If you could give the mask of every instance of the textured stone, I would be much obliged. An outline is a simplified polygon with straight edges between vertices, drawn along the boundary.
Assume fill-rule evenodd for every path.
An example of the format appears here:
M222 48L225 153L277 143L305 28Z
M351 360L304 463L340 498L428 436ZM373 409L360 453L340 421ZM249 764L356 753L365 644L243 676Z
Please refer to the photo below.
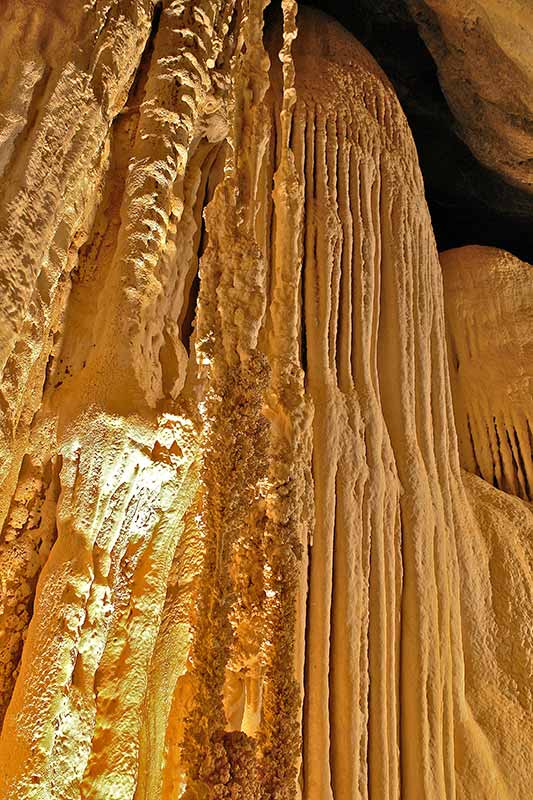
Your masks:
M444 279L451 379L462 466L469 471L477 474L496 487L527 500L533 500L533 439L531 413L531 399L533 391L533 267L503 251L484 247L468 247L445 252L441 257Z
M529 0L476 0L467 4L457 0L408 0L423 36L437 64L439 79L451 109L459 124L462 136L476 157L485 165L519 188L533 192L533 57L530 44L533 24L533 8Z
M29 106L13 89L33 69L17 61L4 99L5 116L16 120L5 149L5 195L1 234L5 257L3 316L0 637L0 800L129 800L414 798L529 798L526 733L530 666L527 542L532 507L466 472L460 407L455 399L460 436L456 437L447 352L442 277L414 144L394 91L373 58L335 22L288 1L263 42L263 0L236 6L211 0L150 5L122 0L56 14L51 39L44 37L46 16L37 5L27 64L43 64L60 88L33 93ZM448 290L449 339L463 308ZM60 139L51 139L55 117L74 131ZM6 27L8 39L28 18L20 10Z

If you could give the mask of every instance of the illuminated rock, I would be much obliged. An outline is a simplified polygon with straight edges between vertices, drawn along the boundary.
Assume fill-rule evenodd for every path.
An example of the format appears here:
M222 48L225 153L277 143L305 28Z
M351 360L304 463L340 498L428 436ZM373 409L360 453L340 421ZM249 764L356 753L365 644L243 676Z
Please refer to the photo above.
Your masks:
M532 331L533 313L531 280L533 268L503 251L485 247L466 247L445 252L441 257L444 277L450 359L450 369L461 460L465 469L479 475L497 487L526 500L533 499L532 425L530 408L533 385L533 340Z
M413 141L391 85L366 51L331 19L284 3L284 21L273 25L263 45L263 1L249 3L245 16L216 1L166 3L152 15L150 4L132 1L115 5L108 15L79 10L68 23L58 10L51 40L42 38L48 17L37 12L27 42L41 71L14 62L4 99L15 125L5 145L6 203L2 210L5 301L2 305L2 537L0 547L0 698L3 722L0 744L0 799L154 800L176 798L377 798L528 798L523 746L504 745L507 726L520 735L527 685L525 534L531 507L460 471L448 369L441 272ZM511 668L501 641L515 615L520 617L519 664ZM60 139L49 140L56 114L66 123ZM16 96L17 68L31 88ZM31 90L44 73L48 89Z
M533 100L531 81L533 62L530 44L530 36L533 23L533 6L523 0L508 0L504 5L496 0L473 0L467 4L457 0L407 0L422 35L436 62L440 82L450 108L457 120L461 136L479 161L510 183L529 193L533 192L533 138L532 134Z

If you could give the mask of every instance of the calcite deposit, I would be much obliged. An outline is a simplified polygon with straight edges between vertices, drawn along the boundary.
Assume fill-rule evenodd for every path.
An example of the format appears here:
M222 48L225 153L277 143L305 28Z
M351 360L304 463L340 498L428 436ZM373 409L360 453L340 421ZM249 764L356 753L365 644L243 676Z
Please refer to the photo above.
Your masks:
M531 416L531 399L533 395L533 304L533 267L497 248L465 247L445 252L442 257L451 381L461 462L468 471L477 474L498 488L529 501L533 500L533 420Z
M533 466L530 423L532 267L501 251L475 247L437 253L413 139L393 88L370 54L334 20L286 0L271 10L267 0L110 0L8 4L2 6L0 363L0 800L394 800L529 800L532 729L531 554Z
M533 92L531 78L533 71L533 53L531 47L531 32L533 25L533 6L529 0L470 0L466 3L461 0L405 0L436 61L440 82L450 106L457 119L460 134L481 163L500 174L510 183L529 193L533 193Z

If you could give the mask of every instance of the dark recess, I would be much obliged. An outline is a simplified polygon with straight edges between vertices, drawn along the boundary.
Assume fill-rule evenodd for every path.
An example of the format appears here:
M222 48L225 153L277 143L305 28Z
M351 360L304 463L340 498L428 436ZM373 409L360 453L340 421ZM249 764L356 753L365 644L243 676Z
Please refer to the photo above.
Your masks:
M448 107L438 81L436 66L417 29L403 0L352 0L348 4L338 0L312 0L307 3L333 16L364 44L385 71L395 88L413 133L425 182L427 199L439 250L471 244L489 245L507 250L529 263L533 263L533 197L509 185L477 161L458 135L456 122Z

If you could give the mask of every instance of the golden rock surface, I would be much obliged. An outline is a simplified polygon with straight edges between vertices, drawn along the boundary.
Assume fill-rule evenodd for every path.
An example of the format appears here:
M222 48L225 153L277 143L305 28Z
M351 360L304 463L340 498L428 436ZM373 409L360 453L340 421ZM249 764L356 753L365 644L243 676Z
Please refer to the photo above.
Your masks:
M533 22L533 4L526 0L407 0L420 31L436 63L440 83L450 107L457 121L459 133L478 160L511 184L529 193L533 193L533 51L531 45Z
M90 2L7 4L2 10L2 62L0 249L0 800L271 800L423 800L529 800L531 720L531 448L519 458L511 441L498 468L485 467L494 434L482 432L488 414L525 436L529 341L526 265L486 249L451 251L439 262L413 140L393 89L370 55L335 22L286 0L281 21L263 37L264 1L168 0L153 8L150 0ZM509 363L466 349L471 338ZM466 435L473 413L480 433Z

